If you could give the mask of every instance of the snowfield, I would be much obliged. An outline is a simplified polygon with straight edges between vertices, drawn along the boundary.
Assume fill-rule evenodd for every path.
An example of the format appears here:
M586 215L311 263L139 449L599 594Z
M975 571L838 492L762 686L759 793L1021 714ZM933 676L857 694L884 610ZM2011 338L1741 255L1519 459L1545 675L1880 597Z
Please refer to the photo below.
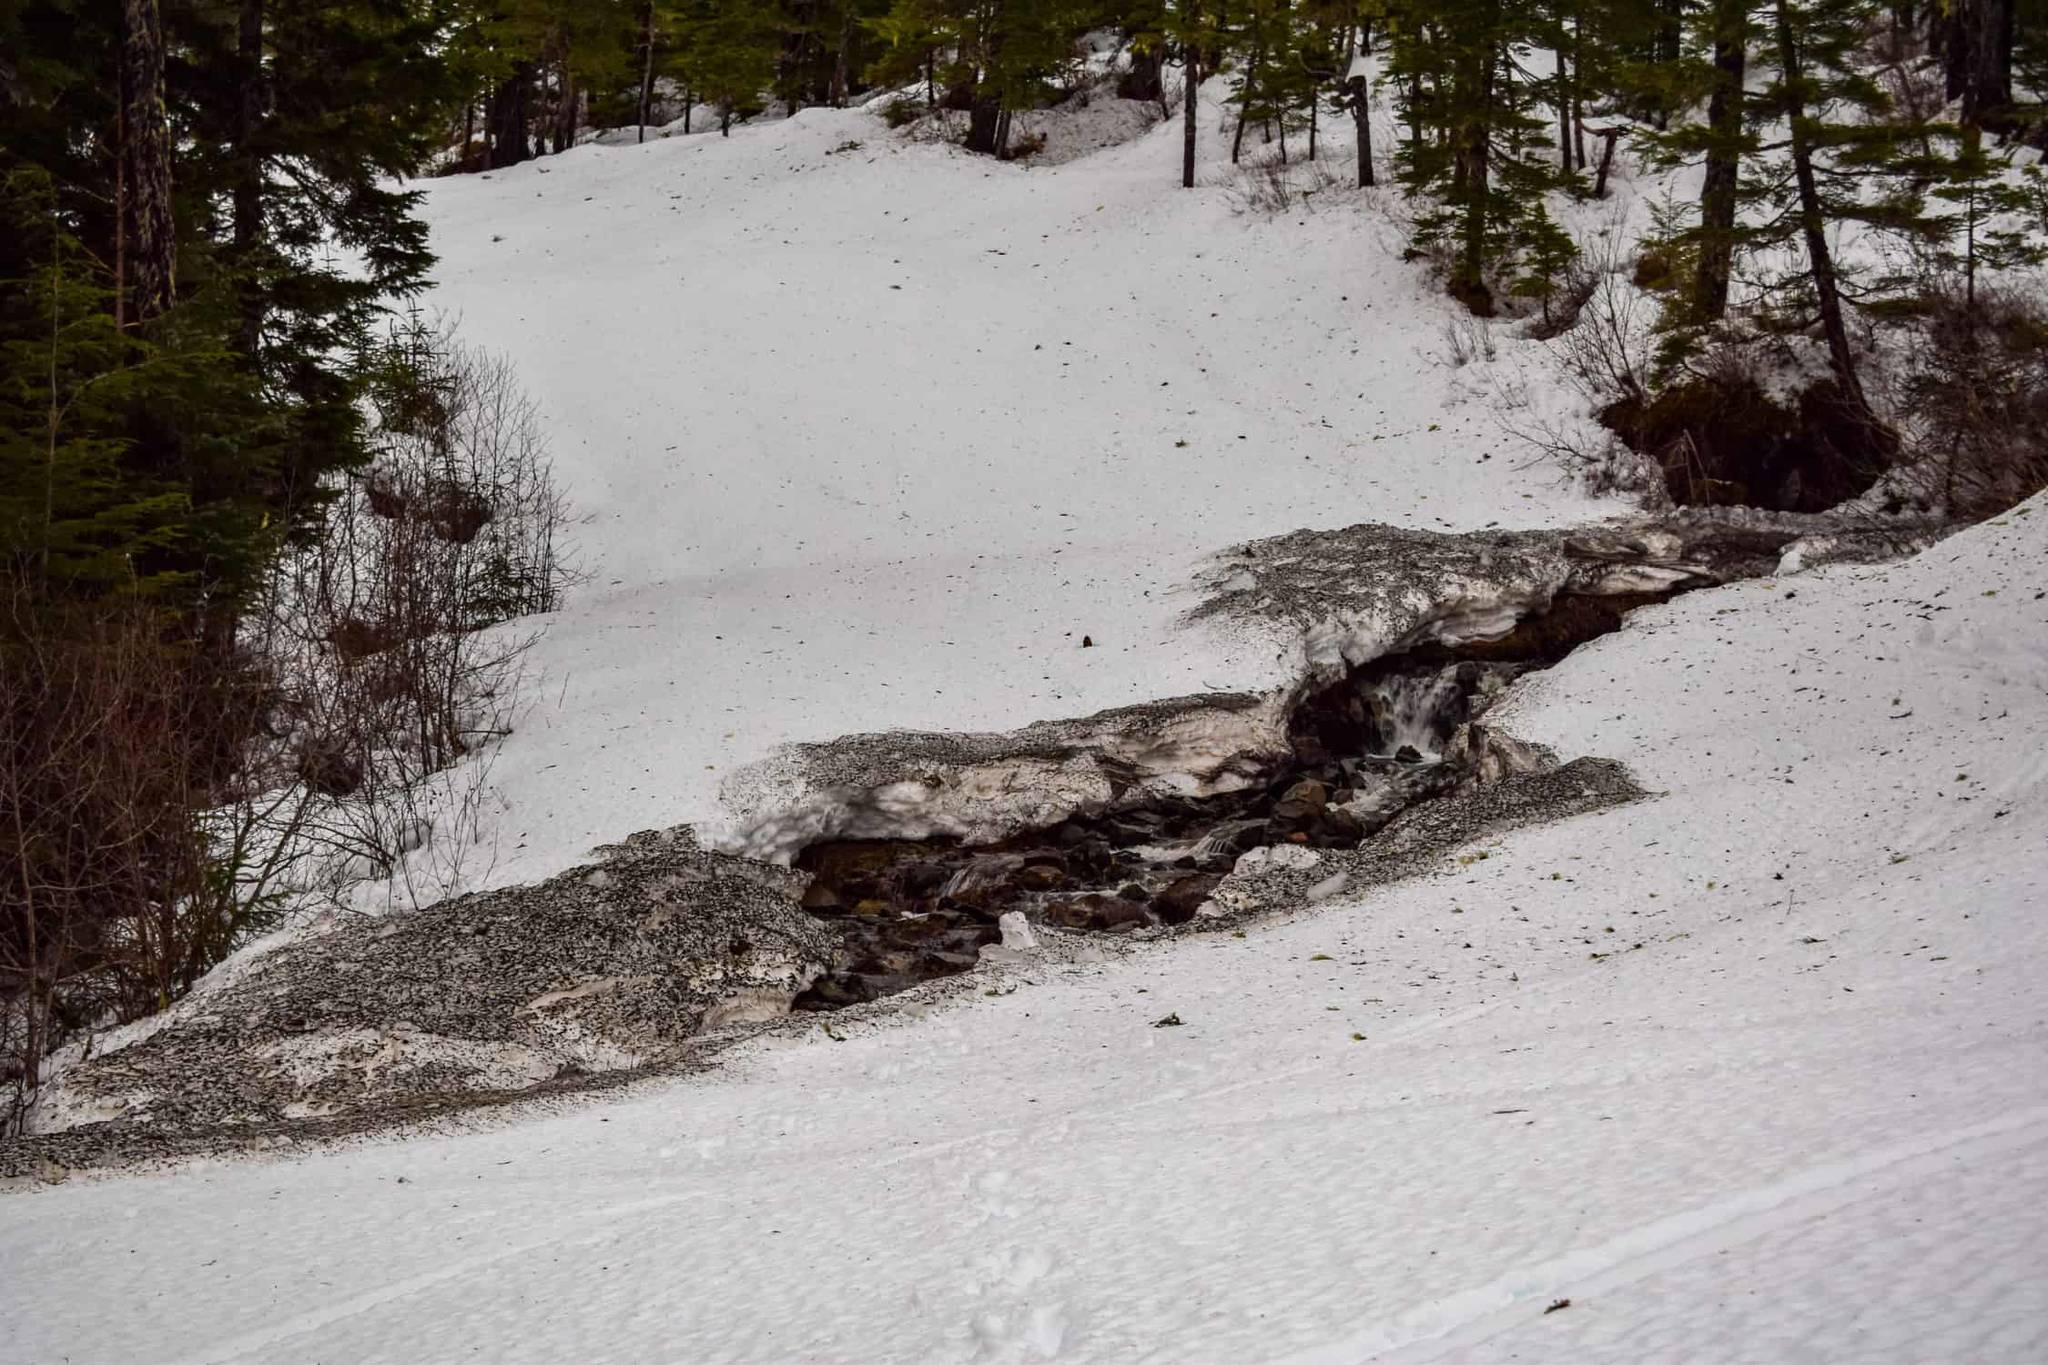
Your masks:
M1640 610L1488 716L1523 739L1626 762L1652 798L1474 846L1438 873L1228 934L1178 939L1098 962L1006 961L962 1000L852 1016L729 1051L715 1072L282 1159L230 1159L20 1191L0 1199L0 1355L26 1361L1074 1361L2039 1362L2048 1350L2048 497L1901 562L1738 583ZM988 729L1208 688L1274 686L1302 665L1268 635L1181 624L1202 556L1254 535L1371 520L1442 529L1590 522L1617 509L1581 500L1499 434L1482 382L1444 357L1444 307L1352 198L1274 222L1235 215L1227 185L1184 196L1172 183L1174 126L1069 165L1035 172L892 142L867 115L821 111L732 136L596 148L432 192L445 290L471 338L510 349L548 412L591 578L542 641L547 696L498 760L503 882L550 872L634 828L719 819L718 782L780 743L890 726Z
M434 181L429 206L446 306L469 339L508 351L542 406L562 479L581 514L574 541L588 579L534 652L538 703L491 771L504 804L495 849L472 863L496 885L550 875L631 829L720 821L719 783L778 744L898 727L994 730L1191 692L1276 687L1298 671L1299 648L1182 625L1202 558L1241 540L1299 528L1379 521L1446 530L1584 522L1604 514L1503 432L1484 380L1453 364L1446 342L1454 314L1419 271L1399 263L1400 231L1345 191L1331 205L1278 218L1242 213L1213 102L1203 131L1213 189L1179 191L1178 123L1086 159L1039 171L894 137L869 114L821 109L755 128L620 147L595 146L488 176Z

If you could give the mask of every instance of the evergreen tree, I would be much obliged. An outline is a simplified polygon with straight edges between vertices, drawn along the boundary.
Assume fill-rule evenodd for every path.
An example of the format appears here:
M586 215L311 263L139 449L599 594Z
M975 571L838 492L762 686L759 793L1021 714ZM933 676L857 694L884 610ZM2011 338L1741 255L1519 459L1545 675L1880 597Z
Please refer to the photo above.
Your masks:
M1753 236L1742 227L1741 207L1754 201L1758 186L1744 188L1743 169L1759 148L1762 107L1748 92L1750 53L1756 35L1756 0L1707 0L1691 19L1691 39L1678 60L1654 68L1632 67L1622 77L1627 99L1643 101L1645 72L1653 74L1657 86L1649 97L1677 111L1663 129L1637 139L1653 165L1663 169L1698 163L1703 165L1696 221L1669 221L1660 226L1657 247L1684 279L1685 291L1670 319L1676 324L1703 325L1721 320L1727 308L1736 254Z
M2014 180L2007 158L1991 154L1981 129L1967 123L1955 131L1955 154L1942 165L1932 196L1953 208L1951 215L1940 221L1941 236L1933 255L1938 267L1963 277L1965 309L1974 315L1978 306L1978 280L1984 271L2008 271L2048 264L2048 242L2033 217L2038 190L2024 180Z
M58 261L66 389L91 397L70 406L60 442L95 451L89 485L109 508L181 506L177 534L150 533L130 572L140 580L177 583L215 641L231 639L237 601L278 539L308 524L325 475L366 459L354 354L384 301L421 286L430 260L410 192L392 186L434 150L449 112L433 20L410 0L124 0L120 6L29 0L15 11L19 80L0 128L0 171L7 172L13 219L34 223L0 246L14 393L22 341L41 334L49 262ZM79 311L99 289L111 324L134 342L128 351L82 344L93 328Z
M1843 274L1830 241L1830 230L1846 222L1880 234L1901 234L1924 242L1942 230L1926 216L1921 188L1931 169L1922 153L1926 130L1894 116L1891 101L1862 58L1870 7L1862 0L1773 0L1767 26L1778 69L1758 97L1759 116L1783 123L1787 176L1754 179L1748 196L1762 209L1765 226L1748 235L1763 244L1792 238L1805 253L1806 268L1784 281L1820 321L1839 400L1849 424L1864 431L1871 455L1890 445L1865 396L1848 330ZM1872 281L1864 289L1867 300L1900 286L1900 281Z
M977 69L967 145L972 150L1007 157L1011 115L1035 107L1045 99L1050 83L1066 74L1076 63L1076 42L1088 9L1078 0L987 0L969 9L962 31L964 53Z
M1243 55L1236 89L1232 97L1238 111L1231 152L1233 164L1240 160L1247 124L1257 123L1269 133L1278 124L1283 158L1285 154L1287 121L1298 105L1301 91L1292 66L1296 45L1296 18L1290 0L1246 0L1234 16L1233 43Z
M721 135L729 135L733 120L757 113L773 79L779 39L768 12L754 0L688 0L675 27L677 53L673 67L697 98L718 109Z
M1947 0L1943 36L1947 96L1960 104L1961 121L1974 127L2009 128L2012 122L2014 51L2018 36L2018 8L2015 0Z
M173 481L137 479L122 466L132 442L123 434L137 403L193 376L171 370L165 357L115 319L115 282L63 223L51 177L39 168L20 168L3 182L6 274L0 294L0 539L8 581L77 597L128 588L159 593L177 585L154 564L183 544L190 505Z
M1704 11L1703 25L1711 53L1711 72L1705 122L1698 143L1705 162L1700 201L1698 256L1692 291L1692 306L1696 320L1719 321L1726 309L1736 246L1741 163L1755 146L1744 111L1748 53L1751 37L1751 0L1710 0Z
M867 77L884 85L901 85L922 79L928 109L938 105L940 52L953 52L959 35L957 14L945 0L897 0L885 12L864 21L864 27L875 36L878 50L867 68Z
M1543 155L1548 120L1538 115L1539 91L1520 59L1542 34L1544 14L1535 0L1456 0L1446 4L1404 0L1390 9L1388 70L1414 134L1399 149L1401 184L1423 207L1416 220L1416 247L1447 253L1450 292L1482 317L1496 312L1495 286L1506 280L1515 294L1545 298L1572 246L1548 215L1543 196L1565 182L1558 168Z

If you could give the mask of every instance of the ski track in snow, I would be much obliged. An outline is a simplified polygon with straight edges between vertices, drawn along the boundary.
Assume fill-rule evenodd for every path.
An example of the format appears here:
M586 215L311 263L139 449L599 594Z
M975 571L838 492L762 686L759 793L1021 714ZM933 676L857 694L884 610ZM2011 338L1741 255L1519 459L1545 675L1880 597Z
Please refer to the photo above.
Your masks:
M1525 1323L1531 1306L1557 1304L1564 1290L1597 1297L1679 1269L1700 1256L1727 1253L1760 1238L1813 1224L1852 1204L1889 1198L1907 1184L1943 1175L1962 1161L2022 1157L2035 1166L2048 1151L2048 1105L2002 1119L1811 1169L1769 1186L1725 1197L1708 1206L1663 1218L1603 1243L1422 1306L1332 1344L1288 1357L1283 1365L1341 1365L1358 1360L1411 1361L1441 1359L1447 1348L1465 1349ZM1637 1359L1649 1344L1633 1334L1625 1346ZM1858 1287L1860 1293L1887 1292L1892 1287L1868 1283ZM1584 1358L1585 1343L1574 1343L1572 1358ZM2048 1293L2033 1297L2048 1306Z
M963 1002L746 1045L712 1073L279 1159L223 1159L0 1196L0 1355L10 1361L1367 1362L2037 1362L2048 1357L2048 839L2048 499L1899 564L1731 586L1658 606L1521 687L1496 717L1523 738L1628 762L1656 799L1494 839L1437 874L1230 935L1175 940L1106 965L1018 968ZM1594 516L1535 472L1470 459L1480 425L1457 376L1427 363L1439 305L1348 207L1252 230L1211 190L1183 198L1170 184L1174 131L1043 174L889 144L862 116L821 111L731 138L590 151L432 191L448 290L477 338L511 347L548 408L596 574L541 646L558 691L502 756L506 877L545 871L631 829L713 814L717 776L776 741L896 724L981 728L1287 672L1285 651L1174 627L1188 561L1228 540L1302 524ZM1192 450L1237 436L1237 403L1296 423L1255 465L1174 482L1158 380L1193 392ZM1373 429L1356 406L1313 413L1296 390L1351 374L1393 425L1471 424L1317 465ZM989 252L1058 238L1041 269L963 307ZM1032 344L1093 346L1074 380L1027 371ZM854 124L874 164L824 155ZM709 455L655 459L688 433ZM1003 435L981 454L963 439L981 423ZM1106 458L1162 434L1165 452Z

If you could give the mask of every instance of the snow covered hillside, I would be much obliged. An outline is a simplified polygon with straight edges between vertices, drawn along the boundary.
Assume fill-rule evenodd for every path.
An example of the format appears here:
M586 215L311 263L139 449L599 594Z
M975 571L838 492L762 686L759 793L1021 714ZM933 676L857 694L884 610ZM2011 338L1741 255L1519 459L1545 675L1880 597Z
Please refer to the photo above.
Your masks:
M1519 732L1626 758L1663 796L1489 843L1441 875L1245 934L1182 940L1108 966L1014 967L957 1007L755 1046L719 1073L472 1131L39 1191L0 1205L1 1331L17 1359L172 1360L1393 1360L2037 1360L2048 1341L2048 1033L2037 986L2048 965L2048 601L2048 502L1907 561L1697 594L1649 611L1544 677L1513 718Z
M1033 170L895 138L870 114L818 109L753 129L607 148L433 184L427 210L443 262L435 302L459 314L465 337L507 351L541 403L565 490L586 519L574 540L589 576L538 648L539 702L492 770L504 804L491 880L504 884L558 871L623 831L718 818L718 782L777 743L892 727L1001 728L1169 695L1286 682L1299 652L1181 627L1200 558L1253 535L1373 520L1444 530L1580 522L1602 514L1504 434L1485 387L1453 364L1446 333L1455 309L1400 253L1400 232L1348 193L1279 219L1242 214L1224 139L1205 134L1212 188L1180 191L1176 125L1064 167Z
M1059 960L998 953L953 1000L915 994L738 1045L710 1071L281 1158L219 1159L0 1196L0 1356L27 1361L1354 1362L2038 1361L2048 1356L2048 838L2048 495L1895 564L1829 567L1679 596L1521 681L1488 721L1559 753L1620 759L1652 796L1483 841L1429 875L1229 930ZM1038 172L893 142L868 115L816 111L734 136L591 148L432 191L443 291L472 339L510 350L547 412L591 579L546 626L539 702L496 763L501 882L533 879L637 828L724 818L718 784L780 743L896 726L990 729L1203 689L1272 687L1298 675L1302 641L1183 621L1204 556L1252 536L1371 520L1427 529L1586 524L1618 510L1580 498L1499 432L1487 381L1449 360L1448 306L1354 199L1252 226L1226 184L1179 192L1167 130ZM1536 363L1503 339L1500 368Z

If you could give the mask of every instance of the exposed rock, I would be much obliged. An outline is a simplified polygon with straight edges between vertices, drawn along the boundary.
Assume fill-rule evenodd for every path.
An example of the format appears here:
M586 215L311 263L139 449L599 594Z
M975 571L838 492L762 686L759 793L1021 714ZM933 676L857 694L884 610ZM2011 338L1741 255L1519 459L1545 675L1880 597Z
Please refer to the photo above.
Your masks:
M1460 728L1446 747L1444 761L1462 770L1461 782L1481 784L1496 783L1510 776L1537 772L1554 765L1555 757L1542 747L1519 740L1489 725L1473 722Z
M1305 778L1289 787L1272 809L1272 818L1289 828L1297 828L1311 822L1323 813L1329 798L1327 789L1323 783L1312 778Z
M403 917L362 921L278 947L222 987L189 997L153 1034L70 1068L30 1117L31 1131L52 1132L90 1123L205 1128L357 1114L432 1098L527 1090L565 1075L634 1069L666 1059L703 1030L780 1014L839 954L838 937L798 906L804 875L701 849L687 830L635 836L600 864L574 869L542 884L464 896Z
M1040 862L1029 864L1019 870L1012 882L1018 889L1027 892L1041 892L1055 890L1067 884L1067 876L1060 866Z
M1091 892L1076 899L1048 904L1041 914L1047 922L1062 928L1100 932L1134 927L1148 923L1149 918L1143 903L1122 897Z
M1162 923L1170 925L1185 923L1192 920L1222 878L1218 873L1196 873L1178 879L1152 899L1153 912Z
M1367 831L1363 822L1356 813L1344 806L1332 806L1324 811L1315 822L1314 833L1320 843L1343 845L1356 843L1366 835Z

